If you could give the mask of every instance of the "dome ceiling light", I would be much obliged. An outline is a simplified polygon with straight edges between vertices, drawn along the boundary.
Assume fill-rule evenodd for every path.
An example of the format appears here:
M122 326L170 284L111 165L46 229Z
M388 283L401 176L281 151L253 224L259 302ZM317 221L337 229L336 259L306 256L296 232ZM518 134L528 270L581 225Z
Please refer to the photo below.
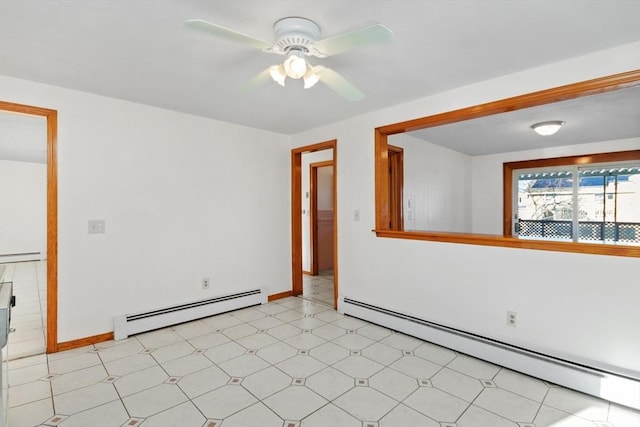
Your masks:
M540 122L532 125L531 128L538 134L542 136L549 136L554 134L558 132L559 130L565 123L564 121L547 121L543 122Z

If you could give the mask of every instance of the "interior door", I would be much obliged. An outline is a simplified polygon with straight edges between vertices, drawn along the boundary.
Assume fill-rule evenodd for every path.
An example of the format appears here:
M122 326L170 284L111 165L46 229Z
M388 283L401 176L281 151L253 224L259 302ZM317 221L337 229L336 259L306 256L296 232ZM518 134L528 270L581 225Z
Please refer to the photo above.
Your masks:
M311 201L310 205L311 217L311 224L310 224L312 248L311 253L311 274L316 276L319 272L333 269L334 244L334 231L333 190L334 186L333 179L333 161L324 161L310 164L310 185Z

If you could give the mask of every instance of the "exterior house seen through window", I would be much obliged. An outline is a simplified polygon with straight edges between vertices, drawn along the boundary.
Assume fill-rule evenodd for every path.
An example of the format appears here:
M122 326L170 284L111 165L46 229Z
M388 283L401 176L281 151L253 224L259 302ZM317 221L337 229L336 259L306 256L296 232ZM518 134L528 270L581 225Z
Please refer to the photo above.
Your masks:
M628 163L611 163L581 166L576 165L531 169L514 169L514 227L513 234L519 238L614 244L640 245L640 161Z

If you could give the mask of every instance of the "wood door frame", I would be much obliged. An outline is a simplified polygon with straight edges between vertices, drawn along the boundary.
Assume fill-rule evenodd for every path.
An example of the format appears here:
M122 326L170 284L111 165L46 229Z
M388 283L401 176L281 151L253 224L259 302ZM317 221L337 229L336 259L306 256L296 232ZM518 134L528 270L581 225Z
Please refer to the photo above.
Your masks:
M403 231L404 229L403 195L404 177L404 156L402 147L388 145L389 180L389 217L390 221L389 225L389 229Z
M318 261L318 232L317 203L318 199L317 188L317 172L318 168L333 166L333 160L311 163L309 166L310 188L310 206L309 210L310 216L310 262L310 274L314 276L319 274ZM332 205L335 204L333 200Z
M46 118L47 126L47 292L46 353L53 353L58 351L57 330L58 292L57 271L57 240L58 214L57 203L58 199L57 194L58 189L57 174L57 110L56 110L8 102L0 101L0 111L5 111L34 116L40 116Z
M331 140L297 148L291 149L291 230L292 246L291 250L292 254L291 258L292 272L292 295L301 295L303 290L302 287L302 214L302 154L331 149L333 154L333 171L334 175L333 186L333 213L334 225L333 229L334 239L334 308L337 307L338 286L338 282L337 219L337 140Z

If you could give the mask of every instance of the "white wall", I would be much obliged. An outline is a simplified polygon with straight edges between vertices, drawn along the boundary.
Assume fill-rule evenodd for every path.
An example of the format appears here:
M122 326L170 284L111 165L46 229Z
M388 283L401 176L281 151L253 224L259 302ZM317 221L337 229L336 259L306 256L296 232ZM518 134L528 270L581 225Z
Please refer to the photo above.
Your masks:
M0 160L0 255L38 252L42 254L28 259L46 259L46 164ZM0 261L6 262L10 258L0 258Z
M58 267L59 319L58 339L62 342L112 331L112 317L257 287L265 287L270 294L291 290L290 267L290 137L127 102L1 76L2 100L58 109L59 256ZM106 219L106 235L87 235L88 219ZM211 290L201 290L202 277L211 278Z
M404 230L422 230L452 232L471 232L471 156L436 145L403 133L389 136L388 144L403 147L404 169L404 189L403 194ZM407 206L410 199L412 207Z
M595 364L608 364L640 373L640 317L640 287L631 279L640 276L640 260L633 258L541 251L382 238L374 235L374 171L373 128L393 123L575 82L640 68L640 42L614 49L556 63L468 86L295 135L292 142L294 147L336 138L338 142L338 219L339 293L346 296L501 340ZM506 325L506 310L517 310L519 323L516 329ZM353 212L360 209L360 222L354 221Z
M302 270L309 272L311 269L311 256L310 219L310 164L320 162L331 160L333 159L333 151L329 149L320 151L302 154L302 211Z
M550 148L472 157L472 193L473 233L502 234L502 201L503 197L502 186L503 178L502 166L504 162L511 162L525 160L592 154L596 153L635 150L640 149L640 138L628 139Z
M640 262L635 258L590 255L378 238L371 231L374 227L374 169L372 129L379 126L640 67L639 43L486 81L288 137L163 110L1 76L2 99L59 110L59 340L65 341L110 331L112 315L133 312L255 286L266 286L270 294L290 290L289 148L338 138L338 229L340 294L517 344L640 372L640 313L637 309L640 289L631 278L640 276ZM106 235L87 235L87 219L106 219ZM506 327L505 310L519 311L519 327ZM207 292L200 290L200 277L211 276L213 288ZM360 210L360 220L355 222L353 210Z

